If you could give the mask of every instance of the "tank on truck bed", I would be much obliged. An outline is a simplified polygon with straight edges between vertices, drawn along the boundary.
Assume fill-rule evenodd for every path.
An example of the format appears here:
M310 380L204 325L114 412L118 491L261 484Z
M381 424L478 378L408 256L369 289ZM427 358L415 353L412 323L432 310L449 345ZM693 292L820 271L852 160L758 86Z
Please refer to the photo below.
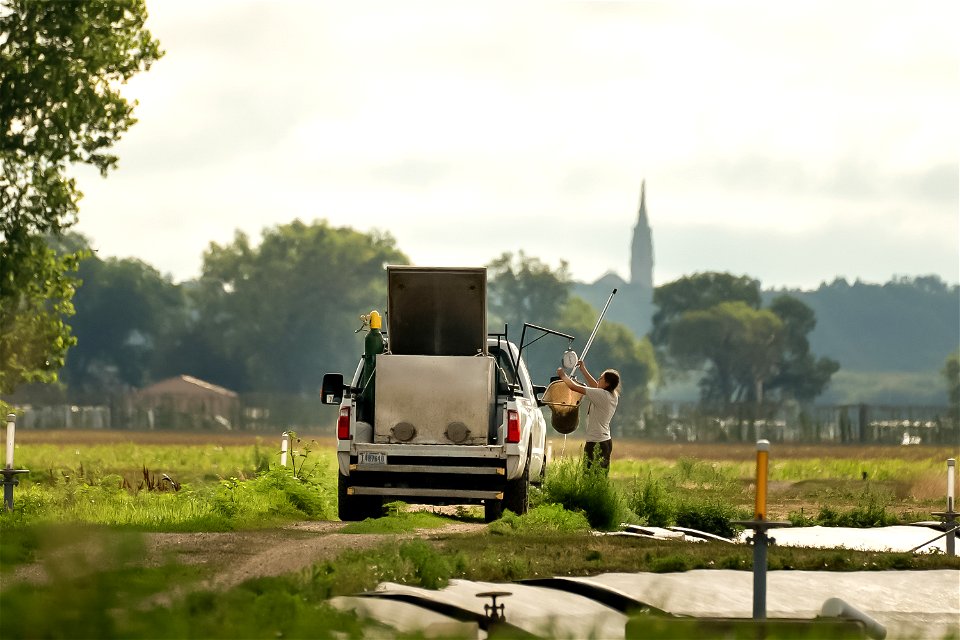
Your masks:
M504 334L486 334L486 270L482 268L437 268L389 266L386 350L381 353L365 353L349 385L340 374L326 374L321 395L324 403L340 405L338 424L338 490L340 519L352 520L381 515L383 502L395 500L432 504L483 504L488 521L499 517L505 507L519 513L526 512L529 483L541 481L545 467L544 448L546 425L535 394L544 388L534 387L518 349Z

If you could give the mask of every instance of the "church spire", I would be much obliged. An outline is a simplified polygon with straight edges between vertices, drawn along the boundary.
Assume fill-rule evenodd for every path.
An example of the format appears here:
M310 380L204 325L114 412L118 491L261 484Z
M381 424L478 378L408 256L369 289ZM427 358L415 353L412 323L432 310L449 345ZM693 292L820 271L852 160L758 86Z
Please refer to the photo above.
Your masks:
M631 284L649 289L653 289L653 257L652 234L647 213L645 199L645 178L641 184L641 190L637 224L635 225L631 249Z
M645 179L643 179L641 185L641 189L639 211L639 218L638 223L643 222L648 224L646 219L645 190Z

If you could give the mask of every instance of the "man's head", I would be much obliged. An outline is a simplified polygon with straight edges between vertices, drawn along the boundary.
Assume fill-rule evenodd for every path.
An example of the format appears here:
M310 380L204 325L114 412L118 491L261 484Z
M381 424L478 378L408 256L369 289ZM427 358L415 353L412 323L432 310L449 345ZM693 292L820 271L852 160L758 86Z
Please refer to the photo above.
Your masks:
M600 386L606 390L613 393L619 393L620 377L619 372L613 369L607 369L602 373L598 382L598 386Z

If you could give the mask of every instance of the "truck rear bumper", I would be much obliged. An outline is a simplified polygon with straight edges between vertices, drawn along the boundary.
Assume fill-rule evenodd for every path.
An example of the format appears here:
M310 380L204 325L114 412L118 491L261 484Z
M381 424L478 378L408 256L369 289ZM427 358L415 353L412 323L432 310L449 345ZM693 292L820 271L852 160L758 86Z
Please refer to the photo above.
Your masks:
M509 452L501 445L402 445L392 444L358 443L348 440L338 441L338 462L341 475L350 475L352 471L372 471L403 472L410 471L442 473L455 472L447 470L448 466L460 469L502 467L509 456ZM364 457L377 458L385 455L386 465L391 469L372 468L368 465L384 463L365 462ZM415 464L416 469L408 468Z
M493 499L502 500L504 491L490 490L470 490L462 489L458 490L444 489L391 487L368 487L358 486L347 489L348 495L374 495L396 497L415 497L430 502L440 500L446 502L452 499L471 500L480 500Z
M511 457L503 446L429 445L408 445L361 443L351 443L350 449L337 451L341 476L348 478L347 495L381 496L432 504L456 504L502 499Z

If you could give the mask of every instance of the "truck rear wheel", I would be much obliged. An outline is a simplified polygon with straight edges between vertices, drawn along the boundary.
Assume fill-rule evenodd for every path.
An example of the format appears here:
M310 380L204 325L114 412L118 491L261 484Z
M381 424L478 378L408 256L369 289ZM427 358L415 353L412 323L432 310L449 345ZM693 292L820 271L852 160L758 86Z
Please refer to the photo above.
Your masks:
M368 518L377 518L382 516L382 499L378 496L365 496L349 495L348 490L351 486L348 478L338 473L338 517L343 521L361 521Z
M484 520L486 523L490 523L499 519L502 517L503 509L503 500L488 499L484 501Z
M514 480L508 480L504 492L504 496L501 507L503 509L507 509L519 515L523 515L527 512L529 504L530 464L530 457L528 456L524 470L520 477Z

